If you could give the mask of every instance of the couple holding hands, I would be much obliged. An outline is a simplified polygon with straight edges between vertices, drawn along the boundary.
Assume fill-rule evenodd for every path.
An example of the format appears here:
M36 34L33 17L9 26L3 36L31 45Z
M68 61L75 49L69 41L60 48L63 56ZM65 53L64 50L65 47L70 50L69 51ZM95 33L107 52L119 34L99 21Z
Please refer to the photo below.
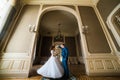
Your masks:
M51 51L51 55L47 62L40 68L37 70L37 73L43 76L43 77L55 79L60 78L68 79L69 77L69 73L68 62L67 64L68 60L68 57L69 53L67 48L64 44L60 44L59 46L56 47L59 48L61 49L61 53L62 54L56 52L55 48L56 48L55 46L51 46L50 53ZM59 54L62 56L62 61L60 61L60 59L58 57Z

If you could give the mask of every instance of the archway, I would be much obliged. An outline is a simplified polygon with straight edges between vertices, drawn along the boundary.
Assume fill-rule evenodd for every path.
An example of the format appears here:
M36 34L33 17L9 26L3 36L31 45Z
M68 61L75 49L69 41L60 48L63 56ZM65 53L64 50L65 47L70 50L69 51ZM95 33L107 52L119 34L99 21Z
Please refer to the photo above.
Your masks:
M50 55L49 48L52 44L54 41L52 40L54 35L56 34L56 30L55 31L55 32L50 29L49 28L49 27L53 29L54 29L58 29L52 26L57 26L57 22L63 24L65 18L73 18L71 20L71 22L75 23L74 24L74 26L71 27L70 26L69 24L69 28L68 27L66 31L65 29L68 25L65 26L64 29L62 29L64 36L65 42L67 45L71 53L70 54L69 64L79 64L79 62L78 58L81 56L82 56L80 41L81 41L80 36L80 25L79 21L80 23L78 16L75 11L75 10L72 9L67 7L61 6L50 6L52 7L48 7L42 10L40 14L39 26L38 27L39 36L38 36L39 38L37 42L36 53L35 62L34 60L34 65L40 65L45 63L49 57ZM49 17L54 14L61 17L57 17L54 19L54 23L52 24L52 19ZM49 20L49 23L46 21ZM74 32L74 27L75 27L75 31ZM54 24L55 22L55 25L52 25ZM62 15L65 14L64 16ZM47 24L49 25L44 25ZM69 31L71 32L67 32L68 31ZM46 17L47 15L47 19ZM62 20L61 18L62 16ZM67 22L66 20L65 22ZM76 27L75 25L77 25ZM72 31L73 29L73 33ZM47 34L47 38L46 36ZM67 17L66 16L67 14ZM62 21L59 21L60 20ZM71 28L71 31L70 30ZM73 34L70 34L71 33Z

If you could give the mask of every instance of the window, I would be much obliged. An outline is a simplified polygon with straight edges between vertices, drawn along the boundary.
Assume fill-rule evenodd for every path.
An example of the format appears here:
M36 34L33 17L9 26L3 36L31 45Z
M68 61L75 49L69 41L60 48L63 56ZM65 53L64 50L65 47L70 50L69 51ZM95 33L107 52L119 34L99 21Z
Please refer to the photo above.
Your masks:
M120 36L120 8L113 14L115 15L113 15L111 20L114 27L119 36Z
M115 39L119 46L120 48L120 4L118 4L110 14L107 19L107 23L108 27L111 31L113 35L115 38Z
M9 7L9 0L0 0L0 34L2 30L6 20Z

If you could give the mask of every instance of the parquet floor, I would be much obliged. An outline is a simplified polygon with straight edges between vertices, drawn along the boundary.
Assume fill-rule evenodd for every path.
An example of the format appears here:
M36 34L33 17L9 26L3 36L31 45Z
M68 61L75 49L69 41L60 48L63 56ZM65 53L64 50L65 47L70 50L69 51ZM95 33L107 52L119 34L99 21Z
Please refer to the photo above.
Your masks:
M85 73L84 65L69 65L70 72L76 77L77 77L77 80L120 80L120 76L114 77L101 77L93 76L95 77L87 76ZM12 79L8 78L0 79L1 80L41 80L42 78L42 76L38 75L34 72L37 72L35 70L40 66L35 66L32 71L31 70L30 77L28 78L16 78Z

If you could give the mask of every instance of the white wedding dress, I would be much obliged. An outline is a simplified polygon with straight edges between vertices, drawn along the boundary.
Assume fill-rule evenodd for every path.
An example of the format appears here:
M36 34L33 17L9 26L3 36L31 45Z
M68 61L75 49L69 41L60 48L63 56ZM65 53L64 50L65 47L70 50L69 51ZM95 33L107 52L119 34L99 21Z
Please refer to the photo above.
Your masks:
M42 67L37 70L37 73L45 77L52 78L61 78L63 76L64 72L64 70L60 61L57 57L58 56L53 56L54 51L52 49L51 51L51 56L48 60Z

